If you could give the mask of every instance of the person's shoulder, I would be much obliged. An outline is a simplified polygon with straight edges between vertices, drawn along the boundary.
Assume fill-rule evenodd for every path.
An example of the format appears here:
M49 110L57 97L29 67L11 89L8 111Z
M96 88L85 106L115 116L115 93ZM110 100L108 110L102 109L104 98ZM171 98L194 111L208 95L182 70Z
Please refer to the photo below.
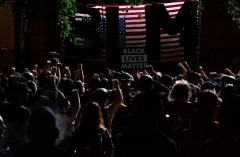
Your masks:
M31 114L31 113L30 109L24 106L21 106L21 110L26 114Z
M170 144L175 145L175 142L170 138L166 135L162 133L161 134L160 132L158 138L159 136L160 140L165 141L165 142Z
M10 102L6 101L4 101L1 105L0 109L3 110L7 109L7 107L8 109L11 104Z
M58 98L59 99L64 99L65 97L64 93L60 90L58 89L57 88Z

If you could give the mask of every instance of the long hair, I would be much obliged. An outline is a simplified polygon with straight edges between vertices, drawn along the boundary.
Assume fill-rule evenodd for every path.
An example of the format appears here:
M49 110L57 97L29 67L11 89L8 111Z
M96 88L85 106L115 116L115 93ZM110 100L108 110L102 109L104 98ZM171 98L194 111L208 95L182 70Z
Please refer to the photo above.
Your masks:
M103 117L102 115L101 108L97 102L90 102L88 103L87 103L85 107L84 107L82 112L81 115L80 119L80 123L79 127L81 128L94 129L98 130L105 131L106 129L104 125Z

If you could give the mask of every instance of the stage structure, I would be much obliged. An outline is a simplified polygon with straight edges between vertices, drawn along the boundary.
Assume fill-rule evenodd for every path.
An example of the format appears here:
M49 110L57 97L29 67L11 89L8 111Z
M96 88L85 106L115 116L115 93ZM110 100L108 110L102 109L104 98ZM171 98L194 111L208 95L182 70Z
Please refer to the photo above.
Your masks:
M148 64L152 62L159 62L180 61L186 59L194 59L198 57L199 51L199 25L200 17L197 8L197 2L193 1L176 1L178 2L160 3L144 4L131 8L131 6L126 4L104 4L100 5L92 4L78 4L76 16L73 21L76 38L76 42L65 42L65 50L64 55L78 57L84 59L96 60L101 57L107 61L119 63L121 69L143 69Z

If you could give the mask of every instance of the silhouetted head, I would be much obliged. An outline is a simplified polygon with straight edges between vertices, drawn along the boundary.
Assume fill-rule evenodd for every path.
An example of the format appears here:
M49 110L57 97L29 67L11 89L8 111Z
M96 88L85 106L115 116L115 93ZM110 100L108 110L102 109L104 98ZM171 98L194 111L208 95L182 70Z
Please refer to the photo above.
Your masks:
M32 89L29 89L26 83L22 82L19 82L13 85L12 86L10 90L11 90L10 93L10 98L13 102L14 100L14 103L21 105L22 105L28 101L28 97L29 93L33 92L30 90Z
M162 100L160 95L158 92L154 92L152 91L150 92L142 92L138 94L133 98L132 103L134 109L133 113L139 119L140 125L145 126L149 126L151 127L156 125L159 121L162 115Z
M28 87L31 91L31 94L35 95L37 91L37 85L34 81L30 80L29 79L26 83Z
M31 81L35 80L35 78L33 74L34 73L32 73L28 71L29 72L24 72L22 75L22 77L26 80L24 81L33 80Z
M34 110L31 115L29 119L28 128L27 133L29 141L32 142L37 143L41 145L54 145L55 141L58 137L59 135L59 131L56 127L56 125L54 113L49 107L42 106Z
M217 110L219 104L219 100L217 94L212 90L204 90L200 92L198 96L198 99L196 104L196 108L199 113L205 115L205 116L209 116L214 115Z
M150 91L152 89L154 81L152 77L153 76L148 75L145 75L141 76L139 81L138 82L138 86L137 84L138 90L143 91Z
M127 87L131 86L131 82L135 80L134 79L133 76L126 72L122 72L124 73L121 73L118 79L120 83L121 88L129 88Z
M78 81L74 81L71 86L71 90L76 89L78 90L80 95L82 95L84 92L84 88L83 84L79 79Z
M64 92L62 93L66 96L68 96L71 90L72 84L73 84L73 80L71 79L61 79L59 85L58 84L58 89L62 92Z
M58 100L57 104L60 112L63 113L68 113L66 112L70 109L71 105L70 101L68 99L64 98L59 100Z
M168 87L168 88L172 88L173 84L173 79L170 75L166 74L163 74L161 80L161 84L162 84Z
M172 88L169 93L168 98L171 101L181 101L185 102L188 101L191 96L191 89L190 85L187 81L183 80L178 80L180 81L176 81L176 82Z
M103 104L104 106L107 99L109 96L108 92L106 88L99 88L94 91L94 96L93 94L94 98L94 102L95 100L102 108L103 106Z

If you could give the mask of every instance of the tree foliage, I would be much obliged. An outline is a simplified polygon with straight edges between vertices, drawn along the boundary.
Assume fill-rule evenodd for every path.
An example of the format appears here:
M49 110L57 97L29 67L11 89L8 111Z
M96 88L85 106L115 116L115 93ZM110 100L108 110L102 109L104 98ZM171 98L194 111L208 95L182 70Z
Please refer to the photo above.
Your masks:
M36 11L41 11L43 10L39 9L39 5L44 5L46 9L47 7L47 12L51 15L50 18L52 19L56 19L57 26L61 26L60 35L61 38L65 39L69 38L71 41L74 37L72 33L72 20L75 16L75 12L77 11L75 3L76 3L76 0L16 0L13 2L18 4L20 8L24 9L29 18L36 17L37 17ZM223 0L224 2L224 8L226 8L227 12L231 17L234 22L238 25L238 28L240 28L240 0ZM12 5L9 0L0 0L0 8L7 12L11 13L12 11ZM126 12L127 11L135 6L139 5L146 1L150 3L150 0L122 0L131 5L131 7L130 8L126 8ZM198 8L200 11L204 9L201 3L198 3ZM118 3L119 3L119 0L114 0ZM102 3L103 0L102 1L97 3ZM32 20L27 20L30 21Z
M60 38L61 36L64 40L65 39L69 38L71 40L73 39L72 28L72 18L76 17L75 16L76 10L77 12L76 5L76 0L59 0L59 6L58 17L58 21L57 26L61 26Z
M240 1L238 0L226 0L225 3L225 7L226 5L227 12L231 17L234 22L237 22L235 23L239 26L237 27L240 28Z
M13 12L12 11L12 7L10 3L10 0L0 0L0 8L9 13Z

